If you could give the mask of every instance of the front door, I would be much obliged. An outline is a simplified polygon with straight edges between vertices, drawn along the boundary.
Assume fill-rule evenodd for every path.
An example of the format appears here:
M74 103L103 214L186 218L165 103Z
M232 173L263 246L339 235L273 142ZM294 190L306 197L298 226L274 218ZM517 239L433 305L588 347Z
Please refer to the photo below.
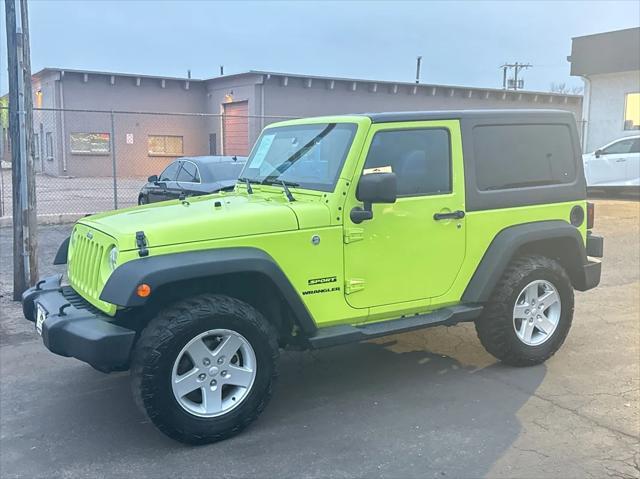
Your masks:
M591 158L588 166L591 180L593 185L612 185L621 184L628 180L627 165L635 140L632 138L627 138L613 143L601 150L599 156Z
M394 123L373 125L365 146L359 168L362 175L377 171L396 172L398 187L397 203L373 205L374 218L356 225L345 218L345 290L347 302L354 308L364 308L424 300L442 295L450 289L460 269L465 253L465 219L434 216L464 211L464 191L461 137L458 121L440 121L414 122L399 125ZM353 197L348 209L359 204Z

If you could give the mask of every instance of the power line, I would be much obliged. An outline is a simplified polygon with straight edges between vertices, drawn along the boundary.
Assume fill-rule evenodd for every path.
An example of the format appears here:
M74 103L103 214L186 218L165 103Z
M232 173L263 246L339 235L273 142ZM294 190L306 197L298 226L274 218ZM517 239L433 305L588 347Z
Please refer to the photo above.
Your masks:
M520 70L531 68L533 65L526 63L522 63L516 62L512 64L505 63L499 67L503 70L503 89L511 89L516 90L524 88L524 82L521 78L519 81L518 77ZM507 71L513 69L514 75L512 79L507 79Z

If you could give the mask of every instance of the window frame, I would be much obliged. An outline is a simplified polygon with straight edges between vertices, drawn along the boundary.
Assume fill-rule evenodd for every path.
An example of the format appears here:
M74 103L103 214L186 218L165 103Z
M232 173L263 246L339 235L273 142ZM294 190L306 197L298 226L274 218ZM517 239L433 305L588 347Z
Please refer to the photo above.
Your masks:
M185 183L192 184L202 184L202 177L199 170L198 165L194 162L190 160L181 160L178 172L176 176L175 182L181 184ZM178 179L181 171L183 170L185 162L186 163L191 163L196 169L197 175L200 181L194 182L196 181L182 181Z
M415 131L436 130L443 130L447 135L449 174L449 190L445 192L438 192L415 194L397 195L397 199L427 197L450 195L454 193L453 168L453 161L451 132L450 128L443 126L424 126L408 127L393 127L380 129L374 133L369 142L369 145L362 168L361 175L362 176L367 163L367 160L371 151L371 146L377 134L388 132Z
M184 135L178 135L156 134L147 134L147 153L148 157L169 157L176 158L184 156ZM181 151L178 153L166 153L166 138L180 138L181 142ZM156 138L163 138L164 143L165 151L164 153L160 152L154 152L150 150L150 139L155 137Z
M41 156L40 140L40 136L39 133L35 132L33 134L32 148L33 146L33 156L34 160L40 160Z
M112 149L112 140L110 132L69 132L69 153L73 155L88 156L110 156ZM73 149L73 145L72 138L73 135L105 135L109 138L107 143L108 147L108 151L77 151Z
M45 156L46 160L51 161L55 160L54 159L54 147L53 132L50 132L50 131L45 133Z
M627 108L630 95L638 95L638 100L640 103L640 90L638 91L631 91L624 94L625 96L623 112L622 127L622 131L640 131L640 124L637 125L636 128L626 128L627 118Z

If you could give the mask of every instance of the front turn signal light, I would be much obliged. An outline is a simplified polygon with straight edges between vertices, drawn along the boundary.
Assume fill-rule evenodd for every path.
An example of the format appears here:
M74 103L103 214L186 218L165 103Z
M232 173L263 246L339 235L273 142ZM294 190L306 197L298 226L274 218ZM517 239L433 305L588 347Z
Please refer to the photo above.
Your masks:
M151 287L147 284L143 283L138 286L136 290L136 293L139 297L144 298L148 297L151 293Z

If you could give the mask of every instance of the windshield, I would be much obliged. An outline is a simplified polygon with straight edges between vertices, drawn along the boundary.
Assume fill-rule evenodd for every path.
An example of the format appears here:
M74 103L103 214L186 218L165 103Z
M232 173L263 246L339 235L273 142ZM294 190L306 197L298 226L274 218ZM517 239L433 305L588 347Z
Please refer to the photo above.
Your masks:
M204 163L204 166L207 170L210 181L235 181L245 164L245 162L239 158L237 161L232 161L214 162Z
M332 192L352 142L357 125L348 123L324 123L277 127L266 130L261 136L254 147L245 167L240 176L242 180L267 184L278 184L283 181L292 186Z

